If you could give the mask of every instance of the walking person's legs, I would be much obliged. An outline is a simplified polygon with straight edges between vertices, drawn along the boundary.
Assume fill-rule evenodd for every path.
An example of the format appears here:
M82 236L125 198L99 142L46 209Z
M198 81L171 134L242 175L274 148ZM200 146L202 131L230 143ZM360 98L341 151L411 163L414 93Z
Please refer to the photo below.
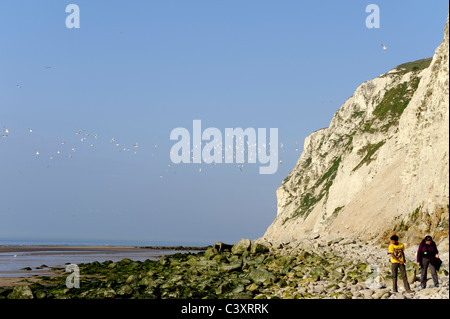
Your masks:
M411 291L410 288L407 276L406 268L404 264L399 264L400 271L402 278L404 286L406 292L410 292Z
M392 276L393 288L393 292L397 292L397 281L398 265L400 264L396 263L392 263L391 266Z
M429 259L427 258L423 258L422 261L421 278L421 286L422 288L426 288L427 278L427 270L429 263Z
M439 286L438 277L435 266L430 263L429 262L430 272L430 273L432 277L434 285L434 287L438 287Z

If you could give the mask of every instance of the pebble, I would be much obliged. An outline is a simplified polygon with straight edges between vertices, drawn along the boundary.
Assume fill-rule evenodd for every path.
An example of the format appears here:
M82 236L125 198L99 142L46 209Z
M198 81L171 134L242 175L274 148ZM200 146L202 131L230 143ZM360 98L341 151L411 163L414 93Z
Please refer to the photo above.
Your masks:
M305 246L314 247L314 252L321 254L328 254L341 257L352 265L345 268L337 267L336 273L343 272L343 277L341 282L337 283L338 289L327 289L325 288L335 282L325 282L320 285L309 286L308 292L328 297L331 293L340 295L336 298L342 299L345 293L351 292L351 299L449 299L449 253L440 254L443 261L443 270L439 275L440 288L431 288L432 284L431 274L428 274L428 288L421 290L420 277L420 271L417 272L416 282L410 283L412 293L406 293L404 289L402 280L398 277L398 288L399 292L394 293L391 286L387 287L384 281L370 287L364 283L351 283L347 282L349 272L357 270L356 266L359 262L363 262L378 267L379 274L385 278L391 275L391 267L389 255L387 253L387 249L375 244L374 242L359 242L352 240L336 238L336 236L320 240L316 235L309 237L306 243L299 240L295 243L300 247L305 248ZM415 263L417 247L412 247L406 250L406 259ZM303 293L305 291L299 286L298 291ZM290 248L295 250L295 244Z

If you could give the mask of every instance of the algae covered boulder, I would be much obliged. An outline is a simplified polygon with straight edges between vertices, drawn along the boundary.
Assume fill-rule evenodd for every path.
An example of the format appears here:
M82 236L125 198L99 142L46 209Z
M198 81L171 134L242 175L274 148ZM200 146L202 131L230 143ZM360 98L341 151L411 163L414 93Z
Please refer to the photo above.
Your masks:
M237 271L241 269L243 264L243 260L242 259L239 259L235 260L230 263L221 265L218 269L221 271L226 272Z
M254 283L259 284L263 283L267 281L274 281L276 277L275 276L275 275L265 269L261 268L257 268L250 271L252 272L249 273L249 277Z
M33 299L34 297L32 291L30 287L26 285L18 285L20 286L15 286L12 292L8 295L8 299Z
M236 244L232 246L231 252L235 255L241 255L246 251L248 251L251 245L251 243L250 239L243 238Z
M251 243L250 252L254 254L257 253L265 253L269 252L271 246L269 242L263 239L257 239Z
M132 287L127 284L125 284L118 289L116 293L121 296L127 296L132 294L133 292L133 291Z

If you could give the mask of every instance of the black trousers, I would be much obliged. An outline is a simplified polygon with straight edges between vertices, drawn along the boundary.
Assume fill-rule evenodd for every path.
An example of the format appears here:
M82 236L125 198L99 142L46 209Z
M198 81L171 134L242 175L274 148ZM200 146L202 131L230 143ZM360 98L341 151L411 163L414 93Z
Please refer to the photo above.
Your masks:
M406 268L404 264L396 263L391 263L392 276L393 286L393 291L396 292L397 292L397 280L398 270L400 267L400 270L404 286L405 290L410 290L410 287L408 281L406 270Z
M426 287L427 279L427 270L428 266L430 268L430 272L435 286L438 285L438 276L436 270L436 268L430 263L430 259L428 258L424 258L422 259L421 278L421 283L422 287Z

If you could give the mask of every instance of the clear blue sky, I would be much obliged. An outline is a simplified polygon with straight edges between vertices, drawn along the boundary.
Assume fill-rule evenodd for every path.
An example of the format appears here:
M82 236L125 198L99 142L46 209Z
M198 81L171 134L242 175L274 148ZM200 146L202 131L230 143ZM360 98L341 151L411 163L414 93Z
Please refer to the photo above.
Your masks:
M235 242L244 237L253 239L261 237L276 215L276 189L293 168L301 153L305 137L315 130L328 126L334 113L361 83L389 70L399 64L431 56L442 40L448 5L446 1L345 1L251 0L129 1L43 0L39 1L1 0L0 5L0 132L6 127L10 132L7 138L0 138L0 237L19 237L154 240L212 243L216 241ZM242 172L234 165L170 165L169 151L174 142L169 140L170 131L178 126L192 130L193 119L201 119L203 127L279 128L279 140L286 148L279 153L283 163L274 175L258 175L259 164L245 164ZM381 9L381 29L366 29L366 5L376 3ZM81 29L67 29L65 8L71 2L80 7ZM109 140L113 138L132 151L118 152L118 148ZM91 134L84 143L75 132L82 129ZM135 155L132 145L137 142L139 146ZM385 54L381 48L382 43L389 47Z

